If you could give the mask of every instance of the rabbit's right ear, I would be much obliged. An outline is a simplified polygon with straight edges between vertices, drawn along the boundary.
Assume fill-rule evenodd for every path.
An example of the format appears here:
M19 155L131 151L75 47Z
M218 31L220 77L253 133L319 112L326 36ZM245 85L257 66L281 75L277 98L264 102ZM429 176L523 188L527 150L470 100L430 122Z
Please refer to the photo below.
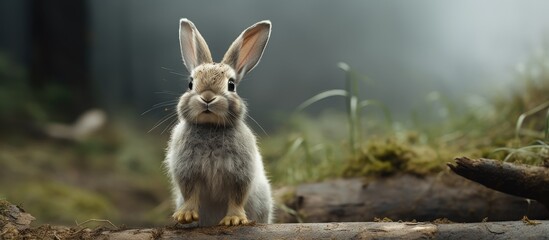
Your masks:
M190 74L194 68L201 64L205 63L209 63L213 62L210 51L204 39L199 32L193 23L189 20L183 17L180 21L180 31L179 29L181 53L184 63Z
M260 60L269 39L271 31L271 23L268 19L255 24L243 31L239 37L232 43L225 55L222 62L229 65L235 69L237 75L236 78L237 82L242 78L244 74L252 70Z

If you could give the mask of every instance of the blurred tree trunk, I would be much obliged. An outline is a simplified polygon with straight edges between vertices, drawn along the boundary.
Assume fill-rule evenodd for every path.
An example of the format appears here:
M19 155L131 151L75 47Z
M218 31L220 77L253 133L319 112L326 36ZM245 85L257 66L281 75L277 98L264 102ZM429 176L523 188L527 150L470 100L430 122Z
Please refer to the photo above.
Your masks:
M87 6L87 1L60 0L51 1L32 0L29 6L31 14L30 32L32 47L30 65L30 81L33 93L38 100L42 102L47 111L51 111L55 114L73 118L93 104L88 63L88 53L89 45L88 38L89 30Z

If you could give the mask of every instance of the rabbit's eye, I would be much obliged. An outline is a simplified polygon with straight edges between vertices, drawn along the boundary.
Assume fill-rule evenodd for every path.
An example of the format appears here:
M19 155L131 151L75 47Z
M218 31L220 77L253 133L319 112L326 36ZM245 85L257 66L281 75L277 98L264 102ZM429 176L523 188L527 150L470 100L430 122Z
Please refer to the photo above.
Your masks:
M236 86L234 82L234 80L230 79L228 83L228 91L234 92L236 88Z
M191 80L188 85L189 90L192 90L193 86L193 82Z

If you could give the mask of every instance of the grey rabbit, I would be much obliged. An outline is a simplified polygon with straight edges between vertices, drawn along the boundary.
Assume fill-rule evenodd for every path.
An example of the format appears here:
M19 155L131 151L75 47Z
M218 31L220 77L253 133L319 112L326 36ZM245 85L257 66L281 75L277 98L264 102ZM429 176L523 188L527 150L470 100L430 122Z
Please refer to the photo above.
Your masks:
M247 111L246 105L236 92L236 88L245 74L249 72L257 65L269 40L271 29L271 22L267 20L259 22L244 30L232 44L220 63L214 63L207 44L193 23L185 18L180 20L180 46L184 64L191 75L188 90L181 96L177 106L178 123L172 130L165 161L173 186L176 208L173 218L180 223L186 224L198 221L198 226L227 225L240 225L254 221L258 223L272 223L273 203L270 186L257 145L255 136L245 122Z

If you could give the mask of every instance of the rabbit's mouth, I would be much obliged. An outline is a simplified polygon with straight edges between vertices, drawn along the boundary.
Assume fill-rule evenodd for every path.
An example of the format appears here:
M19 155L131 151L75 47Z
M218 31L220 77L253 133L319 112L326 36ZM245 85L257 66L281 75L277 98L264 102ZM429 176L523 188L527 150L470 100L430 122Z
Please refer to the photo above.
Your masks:
M217 114L209 109L206 109L202 111L199 115L200 116L202 116L208 119L212 119L217 117L218 114Z
M222 126L232 125L235 120L231 115L228 101L223 98L218 98L213 101L206 102L202 99L196 98L191 98L190 102L186 105L182 106L189 106L188 111L185 112L189 115L183 116L190 122L194 122L198 124L212 124ZM231 113L236 116L237 113Z
M213 124L221 126L223 126L227 125L228 122L222 117L220 116L216 113L208 109L203 111L197 116L196 121L196 123L203 124Z

